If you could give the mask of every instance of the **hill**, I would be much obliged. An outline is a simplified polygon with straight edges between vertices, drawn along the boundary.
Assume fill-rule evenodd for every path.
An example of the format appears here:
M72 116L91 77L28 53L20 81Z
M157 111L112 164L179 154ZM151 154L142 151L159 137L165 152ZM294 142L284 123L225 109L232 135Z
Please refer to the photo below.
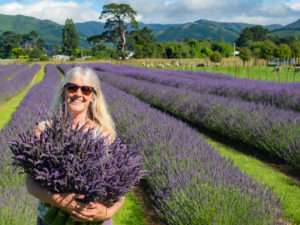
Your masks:
M148 24L140 23L140 27L147 27L153 30L155 38L159 41L166 41L183 40L186 38L205 39L229 42L234 42L237 38L242 30L247 27L255 26L254 24L238 23L229 23L204 20L198 20L198 21L181 24ZM0 14L0 33L7 31L12 31L16 33L27 33L33 30L37 31L42 39L45 40L46 46L52 46L61 43L62 30L63 26L50 20L42 20L32 17L20 15L8 15ZM93 35L100 34L104 28L104 24L96 21L87 21L89 22L75 23L77 30L80 35L80 45L84 47L88 46L86 38ZM278 25L277 24L264 26L270 31L272 35L282 36L291 35L300 35L300 20L297 21L286 26Z

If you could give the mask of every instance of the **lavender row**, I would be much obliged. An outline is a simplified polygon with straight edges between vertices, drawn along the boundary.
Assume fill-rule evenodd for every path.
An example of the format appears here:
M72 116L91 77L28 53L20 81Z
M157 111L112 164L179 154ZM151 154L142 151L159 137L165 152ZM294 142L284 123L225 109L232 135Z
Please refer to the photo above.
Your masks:
M131 66L127 65L110 64L106 63L106 64L102 63L104 64L97 64L97 68L104 71L110 71L108 72L118 73L121 71L125 72L129 74L140 74L138 73L154 74L152 73L163 75L169 77L176 77L185 78L191 80L193 80L201 78L207 78L215 80L229 80L236 79L230 75L226 75L217 73L211 73L203 71L197 71L199 72L191 71L169 70L151 69L136 67ZM93 67L94 64L87 64L88 66Z
M48 108L53 96L54 91L60 79L60 76L54 65L46 65L46 74L42 82L34 86L33 86L18 108L9 124L0 132L0 189L1 193L0 200L0 224L32 224L36 222L36 216L35 218L37 200L28 194L24 186L24 182L23 177L19 176L10 166L10 153L8 145L8 141L15 139L16 134L25 129L32 129L33 122L42 119L41 112L45 112Z
M300 114L292 111L281 110L277 108L260 104L250 103L238 100L192 92L184 89L179 89L143 81L139 81L134 79L102 72L98 74L102 79L123 90L137 96L145 101L150 103L194 125L205 128L222 136L240 143L241 142L254 147L263 152L268 154L272 157L278 157L284 160L288 164L296 168L300 168L300 144Z
M167 76L162 72L153 70L136 68L125 66L106 64L90 64L90 66L99 71L104 71L144 80L158 83L174 87L192 90L196 92L221 96L238 98L247 101L271 105L285 109L290 109L300 111L300 84L282 84L244 79L212 79L202 76L196 80L186 79L185 74L171 76Z
M49 108L51 100L53 96L54 91L59 82L60 78L59 72L54 65L48 65L45 67L46 73L44 80L40 83L32 87L32 88L26 96L14 114L11 121L6 127L1 130L0 135L0 159L4 159L3 158L9 151L7 143L8 141L13 139L17 132L19 133L18 129L22 129L22 130L30 128L32 125L33 121L37 121L39 117L42 117L45 112ZM0 160L1 163L4 160Z
M11 64L7 65L2 65L0 68L0 80L9 79L10 79L10 76L15 74L16 73L20 70L26 68L28 68L28 66L24 64Z
M154 204L155 208L163 220L170 225L181 225L234 224L252 225L275 224L280 212L278 202L268 190L256 183L233 166L231 162L223 158L202 139L197 132L185 124L157 110L129 95L109 85L104 83L103 90L113 115L119 135L130 143L131 147L140 149L144 155L146 166L150 174L145 181L147 190ZM243 210L240 209L243 204Z
M13 78L14 79L5 80L5 79L0 82L0 94L1 92L0 98L0 102L5 100L10 97L14 96L16 94L32 81L33 78L38 71L39 71L40 67L38 64L36 64L29 68L25 67L20 70L19 69Z

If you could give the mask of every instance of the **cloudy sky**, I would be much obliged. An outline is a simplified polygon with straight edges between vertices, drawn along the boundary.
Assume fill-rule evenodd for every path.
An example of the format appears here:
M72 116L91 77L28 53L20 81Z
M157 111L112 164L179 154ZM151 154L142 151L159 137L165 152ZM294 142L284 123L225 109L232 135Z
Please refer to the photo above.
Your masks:
M97 21L103 5L111 2L126 3L130 4L138 13L138 20L147 23L178 23L191 22L196 20L203 19L227 22L243 22L255 24L280 24L285 25L300 19L300 0L116 0L114 1L106 0L18 0L0 0L0 13L14 15L19 14L31 16L42 19L49 19L61 24L63 24L66 18L71 18L76 22L90 21L91 20Z

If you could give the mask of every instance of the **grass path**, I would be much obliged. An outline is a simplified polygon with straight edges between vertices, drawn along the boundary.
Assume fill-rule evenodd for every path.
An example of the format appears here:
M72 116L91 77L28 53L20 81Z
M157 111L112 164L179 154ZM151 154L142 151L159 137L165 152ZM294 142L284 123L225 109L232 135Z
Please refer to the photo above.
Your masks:
M228 146L215 141L212 139L206 136L206 139L211 146L216 150L223 156L228 158L232 160L236 166L240 168L243 172L247 174L251 177L258 182L263 184L271 189L278 196L281 201L283 206L284 216L295 224L300 225L300 187L292 179L268 165L261 161L251 156L246 155Z
M36 74L30 84L23 89L16 95L6 102L1 105L0 106L0 116L1 114L0 121L0 129L2 129L11 119L13 114L17 109L17 108L29 91L32 87L33 85L37 84L43 80L44 76L44 66L41 67L41 68Z

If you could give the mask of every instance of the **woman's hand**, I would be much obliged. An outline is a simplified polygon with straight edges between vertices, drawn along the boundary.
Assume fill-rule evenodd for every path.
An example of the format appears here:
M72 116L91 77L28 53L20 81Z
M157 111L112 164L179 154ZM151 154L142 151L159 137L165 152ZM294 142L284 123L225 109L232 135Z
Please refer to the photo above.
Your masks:
M88 217L91 221L104 221L109 219L121 208L124 203L125 198L123 196L119 201L109 208L97 201L95 202L90 202L90 203L86 205L82 204L78 204L82 206L76 208L76 210L72 214L78 218L83 219Z
M80 205L82 206L76 207L76 208L72 215L80 219L89 218L89 221L104 221L112 217L108 214L108 208L99 202L92 202L86 205L82 204Z
M55 206L66 212L71 215L74 220L82 222L91 221L89 217L84 216L78 217L72 213L76 210L74 209L81 207L81 204L78 202L76 200L85 198L84 197L84 195L78 195L74 193L56 193L52 195L53 201L55 202Z

